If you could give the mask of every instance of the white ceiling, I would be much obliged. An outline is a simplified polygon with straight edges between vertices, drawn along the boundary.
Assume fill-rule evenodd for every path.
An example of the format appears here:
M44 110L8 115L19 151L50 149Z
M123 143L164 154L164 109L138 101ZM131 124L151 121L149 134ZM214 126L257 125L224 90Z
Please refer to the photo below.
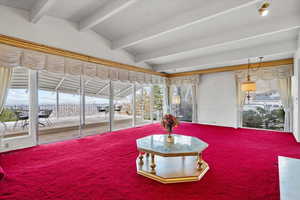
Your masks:
M78 24L78 31L84 31L90 29L110 41L112 49L124 49L134 56L136 62L146 62L152 66L154 70L170 73L218 67L222 66L245 63L249 57L255 62L259 56L265 56L265 60L273 60L292 57L297 47L297 41L300 30L300 0L267 0L270 4L270 14L265 17L260 17L257 11L264 0L228 0L224 1L216 0L138 0L86 0L82 1L66 0L0 0L0 4L30 11L33 23L42 23L39 19L46 15L71 21Z

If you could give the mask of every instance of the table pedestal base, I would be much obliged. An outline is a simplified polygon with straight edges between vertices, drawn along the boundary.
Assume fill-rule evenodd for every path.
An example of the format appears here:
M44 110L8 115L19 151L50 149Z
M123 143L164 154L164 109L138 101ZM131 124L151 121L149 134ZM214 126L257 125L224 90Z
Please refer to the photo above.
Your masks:
M141 159L137 158L136 163L137 169L137 173L148 178L158 181L165 184L172 183L188 182L200 180L209 169L208 164L203 160L201 160L201 166L202 167L198 168L198 156L173 157L163 157L155 155L155 163L156 165L154 174L151 168L151 158L145 157L142 165L139 160Z

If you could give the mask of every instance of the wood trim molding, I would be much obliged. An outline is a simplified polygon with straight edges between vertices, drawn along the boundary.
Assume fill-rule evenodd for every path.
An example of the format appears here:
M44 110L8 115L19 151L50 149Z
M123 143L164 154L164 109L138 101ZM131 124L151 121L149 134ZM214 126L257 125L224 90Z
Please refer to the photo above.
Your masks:
M158 72L152 70L130 65L125 64L109 60L99 58L91 56L66 50L37 43L9 36L3 35L0 34L0 43L12 46L31 50L45 53L60 56L62 56L79 60L87 62L90 62L103 65L110 67L127 70L146 73L154 75L162 76L163 77L167 77L168 75L164 73Z
M167 78L168 77L170 78L175 77L188 76L200 74L204 74L221 72L232 71L247 69L248 68L248 64L241 64L243 65L238 65L230 66L215 68L199 70L187 72L176 73L172 74L168 74ZM272 67L276 66L283 65L293 64L293 58L289 58L287 59L277 60L273 61L263 62L261 63L261 67ZM254 64L250 64L250 68L257 68L259 67L259 63L252 63Z

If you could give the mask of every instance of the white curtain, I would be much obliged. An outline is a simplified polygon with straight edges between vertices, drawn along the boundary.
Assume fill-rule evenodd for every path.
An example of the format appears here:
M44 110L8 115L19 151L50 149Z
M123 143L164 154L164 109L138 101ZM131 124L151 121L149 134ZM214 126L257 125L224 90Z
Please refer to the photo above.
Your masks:
M198 102L197 104L198 100L198 84L196 85L193 84L192 87L192 99L193 107L192 122L197 123L198 121Z
M169 102L168 107L168 113L171 114L175 114L174 112L174 108L172 108L173 101L174 89L175 86L173 85L169 85L168 88L169 88L168 91L168 104Z
M124 69L113 68L109 66L106 66L89 62L86 62L75 59L68 58L60 56L52 55L34 51L18 48L0 44L0 66L12 67L21 66L35 70L45 70L51 72L60 74L77 75L82 75L88 77L97 77L103 80L112 80L124 82L147 84L162 84L165 82L165 78L163 77L142 72L131 71Z
M169 78L167 80L167 85L169 88L169 108L170 108L169 112L172 112L171 107L172 99L173 95L174 87L179 86L181 86L186 85L184 86L191 88L193 109L192 116L192 122L198 122L198 89L200 82L200 75L192 75L190 76L177 77Z
M291 86L291 79L289 76L288 78L280 79L277 80L278 88L278 93L279 91L281 101L284 108L285 114L284 131L288 132L292 131L292 105Z
M271 67L267 67L256 69L255 70L251 69L250 72L251 79L252 81L265 80L284 79L284 78L291 77L293 74L293 65L291 64L287 65L283 65ZM241 82L245 81L247 77L248 73L248 70L239 70L235 72L237 79Z
M170 112L170 86L166 85L164 85L164 97L163 101L164 99L163 114L171 113Z
M177 86L184 85L199 84L200 80L200 75L192 75L190 76L186 76L178 77L168 78L167 80L167 84L170 85L179 85Z
M6 101L8 91L11 78L12 74L12 69L13 68L9 67L0 66L0 115L2 112L3 108Z
M242 120L243 106L245 102L246 94L246 93L241 90L241 84L237 79L236 83L237 89L237 102L238 110L237 119L238 117L237 122L237 127L242 127Z

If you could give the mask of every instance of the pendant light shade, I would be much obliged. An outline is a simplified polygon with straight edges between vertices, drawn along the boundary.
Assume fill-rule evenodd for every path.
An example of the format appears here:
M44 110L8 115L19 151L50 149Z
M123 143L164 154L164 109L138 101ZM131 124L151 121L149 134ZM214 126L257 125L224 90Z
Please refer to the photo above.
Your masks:
M242 91L247 92L251 92L256 91L256 83L253 81L251 81L250 76L250 59L248 59L248 66L247 79L246 81L242 83L241 88Z
M241 90L245 92L251 92L256 91L256 83L252 81L245 81L247 82L243 82L241 86Z
M176 105L179 105L180 103L180 96L179 95L175 95L174 97L173 95L172 103Z

